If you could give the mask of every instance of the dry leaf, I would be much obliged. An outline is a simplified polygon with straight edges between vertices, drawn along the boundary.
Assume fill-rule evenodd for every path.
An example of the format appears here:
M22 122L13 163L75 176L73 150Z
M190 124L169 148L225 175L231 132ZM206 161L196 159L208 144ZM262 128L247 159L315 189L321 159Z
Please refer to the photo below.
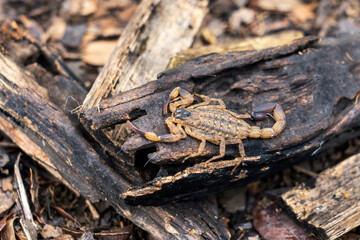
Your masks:
M42 229L40 233L43 238L53 238L60 237L62 234L62 229L60 227L54 226L47 224L42 228Z
M1 233L2 229L6 226L8 218L12 217L15 213L11 212L13 213L10 213L2 219L0 221L0 231Z
M5 153L0 152L0 168L4 167L5 166L9 163L10 160L8 155Z
M13 217L9 219L6 219L6 224L0 232L0 240L16 240L15 232L14 227L13 225L14 221L17 217ZM5 217L7 218L10 217L10 214L9 215ZM12 213L11 213L12 216L14 214ZM2 219L0 222L3 221Z
M129 7L134 2L131 0L102 0L99 7L107 10L110 9L116 9Z
M291 218L278 206L274 200L274 197L266 196L256 202L253 211L253 224L255 228L261 236L265 239L283 239L306 240L312 240L316 238L314 238L302 228L293 222Z
M123 30L126 25L126 23L122 23L117 20L114 16L108 16L103 18L94 20L95 21L89 21L86 36L85 40L86 39L91 39L109 37L118 37L122 34Z
M18 231L16 232L16 236L18 240L29 240L26 236L23 230Z
M252 0L250 3L251 6L260 8L264 10L280 12L289 12L296 6L301 4L301 1L297 0L285 0L287 1L279 0Z
M13 191L14 186L13 185L13 178L14 177L10 176L9 177L1 179L0 180L0 188L4 191Z
M291 18L293 22L298 23L298 24L303 23L309 20L311 20L315 18L315 15L314 10L317 5L318 4L301 4L296 6L291 10L290 17Z
M2 179L0 179L0 214L6 211L11 208L15 201L14 198L13 190L12 177L9 176L9 177Z
M209 29L208 28L204 28L201 32L201 36L205 42L211 44L215 44L217 41L217 39L214 33Z
M79 15L86 16L95 13L98 8L98 1L96 0L67 0L63 2L62 9L63 13L74 16Z
M83 50L83 58L82 60L88 64L97 66L101 66L104 65L109 58L111 54L116 46L117 40L112 41L108 41L100 40L102 41L97 41L91 42L86 45Z
M55 238L55 240L73 240L74 239L71 235L67 234L63 234L65 235L62 235L58 237Z
M116 15L119 20L128 22L135 12L138 6L137 4L134 4L132 5L120 12L116 14Z
M242 24L248 25L249 24L254 21L256 16L256 12L253 10L249 8L240 8L232 13L229 20L229 28L230 32L235 33L236 33L240 32L240 28Z
M15 201L14 200L13 193L8 191L6 192L4 192L0 190L0 214L10 209L13 205Z
M65 20L63 19L65 18L57 17L53 17L51 21L51 26L48 28L46 33L47 37L55 41L57 40L61 40L64 36L66 31L66 27L67 25Z

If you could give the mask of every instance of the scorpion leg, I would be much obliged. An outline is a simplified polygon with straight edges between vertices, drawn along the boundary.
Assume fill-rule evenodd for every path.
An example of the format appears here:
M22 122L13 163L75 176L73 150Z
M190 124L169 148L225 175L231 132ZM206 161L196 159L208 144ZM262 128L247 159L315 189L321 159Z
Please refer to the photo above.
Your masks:
M226 144L240 144L238 145L240 157L239 156L238 161L237 163L231 172L231 176L233 174L236 169L244 159L245 157L245 153L244 146L241 140L242 139L228 139L230 140L226 140Z
M195 108L207 106L205 107L209 108L224 109L227 107L222 99L212 98L211 98L208 96L198 94L194 94L199 97L203 100L203 102L196 104L193 105L188 108ZM218 105L210 105L209 106L210 102L218 102Z
M198 130L194 130L187 126L185 128L185 132L189 135L197 139L201 140L201 142L200 144L197 152L190 155L185 158L184 158L183 162L190 158L200 156L204 150L205 148L206 143L206 139L204 138L204 134L202 133Z
M163 109L163 113L166 114L167 114L168 105L170 110L172 113L177 107L181 106L185 107L191 104L194 100L194 98L192 94L191 94L187 91L179 87L175 87L171 92L168 99L165 103Z
M269 113L273 112L273 117L276 122L275 123L272 128L266 128L260 129L260 128L256 126L252 126L250 132L249 137L254 138L271 138L276 136L285 128L286 122L286 117L284 112L280 105L275 103L269 103L256 107L253 112L252 117L256 120L261 120L265 118Z
M226 141L223 137L220 141L220 145L219 150L220 154L211 158L210 159L205 162L207 163L223 157L225 156L226 148Z
M165 120L165 122L170 130L171 134L167 134L160 136L153 132L147 132L140 129L135 126L129 121L127 121L127 123L133 131L138 133L142 135L146 138L151 141L158 142L176 142L184 138L187 136L181 124L176 125L172 122L171 121L171 117L170 117Z
M225 153L226 145L234 144L238 144L239 151L240 157L238 158L239 160L238 162L231 172L231 176L233 173L240 164L244 159L245 157L245 153L244 146L241 140L242 139L226 139L228 140L222 139L220 143L220 154L217 156L215 156L205 162L207 163L220 158L224 157Z
M183 162L185 162L187 159L195 157L200 156L204 150L205 149L206 141L207 140L203 139L202 140L200 144L197 152L190 155L184 158Z

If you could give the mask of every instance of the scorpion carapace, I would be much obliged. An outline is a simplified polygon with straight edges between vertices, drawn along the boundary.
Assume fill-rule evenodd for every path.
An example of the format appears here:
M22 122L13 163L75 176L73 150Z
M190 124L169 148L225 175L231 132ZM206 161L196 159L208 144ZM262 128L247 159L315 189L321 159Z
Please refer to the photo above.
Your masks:
M240 114L227 110L223 100L202 95L194 94L201 98L203 102L191 105L194 101L194 96L187 91L178 87L171 91L168 101L164 103L164 114L166 114L168 107L173 114L164 121L172 133L160 136L153 132L146 132L136 127L128 121L128 124L132 130L142 135L149 140L157 142L176 142L187 137L189 135L201 141L197 152L189 155L184 160L201 155L205 148L206 141L220 146L220 154L209 159L208 161L212 161L224 157L227 144L239 144L240 161L245 158L245 153L242 139L251 138L272 138L276 136L285 128L286 122L285 114L280 105L275 103L268 103L255 108L252 114ZM271 113L276 123L270 128L261 128L257 126L251 126L242 119L251 118L257 120L261 120ZM211 104L212 102L217 104Z

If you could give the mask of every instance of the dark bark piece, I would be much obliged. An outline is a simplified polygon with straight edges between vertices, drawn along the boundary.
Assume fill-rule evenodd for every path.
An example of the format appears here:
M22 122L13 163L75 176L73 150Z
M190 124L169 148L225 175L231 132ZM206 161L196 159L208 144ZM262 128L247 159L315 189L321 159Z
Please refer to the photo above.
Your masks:
M284 168L301 159L309 157L318 152L319 145L324 150L359 135L358 125L359 105L354 103L360 86L358 74L360 54L358 50L360 42L355 38L330 39L299 52L312 38L307 37L288 45L266 50L223 54L213 54L197 58L183 65L160 74L160 79L102 102L97 109L91 109L85 112L85 117L92 128L97 129L138 117L134 122L142 130L153 131L161 135L169 132L164 122L166 116L162 116L162 107L172 89L178 85L189 91L223 99L230 110L240 113L249 112L256 106L270 102L279 103L285 111L287 119L287 127L280 135L272 139L244 139L246 156L253 157L240 165L231 176L231 171L238 162L224 160L206 165L202 163L191 166L194 160L181 164L183 158L198 149L199 141L190 137L175 143L168 144L151 142L134 133L123 145L122 149L133 156L139 156L134 163L142 166L147 160L142 156L150 151L149 159L155 164L165 164L160 171L164 177L157 177L143 186L132 189L121 195L130 204L158 205L181 199L198 197L224 190L237 184L245 183ZM218 154L219 147L208 143L203 158L195 159L195 162L202 161ZM237 146L227 146L227 160L239 156ZM262 126L271 126L272 120L250 123ZM137 116L133 113L146 112L145 116ZM168 166L169 163L180 163L180 165ZM145 173L151 166L142 169Z
M31 45L34 52L21 58L17 57L15 47L24 42L10 42L12 46L6 49L11 53L10 57L17 60L20 65L24 65L24 59L32 59L26 63L32 63L25 68L32 74L23 76L17 66L4 59L5 64L1 64L1 73L8 77L7 82L15 89L2 89L4 103L1 107L0 126L19 146L70 188L77 192L94 201L101 199L109 201L121 214L149 232L157 239L187 239L195 237L217 239L226 239L230 237L227 229L214 218L217 214L213 205L206 200L160 208L138 208L134 209L128 206L118 197L118 193L130 188L129 181L137 186L140 177L133 168L127 166L113 166L114 159L105 155L104 161L85 140L80 133L73 126L79 127L78 121L69 122L63 112L72 109L71 103L72 97L81 103L84 96L84 89L66 74L53 76L52 73L64 72L57 70L56 66L64 66L57 57L49 52L43 52L46 47L35 47L34 41ZM37 58L42 55L49 56L41 60L42 66L37 63ZM50 65L50 71L41 67ZM106 160L113 169L106 165ZM197 209L196 215L192 209ZM49 102L54 102L57 106L53 105ZM119 169L115 175L115 168ZM198 221L199 217L205 221ZM25 49L30 48L25 45Z
M345 160L334 167L326 170L310 181L306 185L304 184L290 190L281 196L281 200L296 219L309 229L325 239L335 239L348 232L360 225L360 208L358 202L360 198L360 153Z
M167 99L170 92L174 87L180 84L186 89L191 90L194 86L194 79L199 79L200 82L214 82L219 79L218 74L223 74L227 71L231 72L232 69L238 69L262 61L286 55L305 47L308 43L317 39L316 37L306 37L294 41L290 44L268 49L258 51L236 52L232 52L221 54L210 54L195 59L175 68L163 72L158 75L158 80L134 89L104 100L97 106L85 111L84 116L84 121L91 126L92 129L96 130L108 127L131 119L130 116L132 111L139 109L139 106L145 106L140 110L152 112L153 109L149 107L150 105L164 99L166 99L160 103L164 103ZM204 88L204 86L199 86L199 88ZM207 91L211 92L212 88ZM226 86L222 87L226 90ZM152 96L157 93L159 95Z
M73 155L82 154L79 152L69 150L63 142L63 137L69 134L68 144L77 145L80 149L84 142L81 137L71 125L65 115L52 104L46 101L47 96L43 97L37 92L38 88L31 76L25 74L13 63L5 57L1 55L1 70L1 114L0 121L1 128L8 136L31 156L38 160L43 166L47 167L54 176L71 186L68 182L59 175L58 169L49 158L56 157L60 159L65 159L69 158ZM89 185L80 190L90 195L93 188ZM72 181L79 180L76 176L83 176L79 173L74 175ZM64 161L59 169L67 169ZM60 134L57 132L61 129L63 132ZM45 146L48 141L51 146ZM23 84L26 82L35 84Z
M207 200L169 205L160 208L150 207L134 207L126 205L123 200L119 198L118 194L126 190L132 186L140 184L140 176L128 165L122 165L116 173L108 164L115 160L110 157L102 158L95 150L84 138L80 132L72 124L62 110L48 101L47 91L37 92L39 86L35 82L32 74L24 74L18 66L2 55L0 55L0 129L4 132L20 147L65 184L92 201L107 200L119 213L150 233L156 239L191 239L195 238L214 239L229 239L230 235L226 228L215 218L217 214L214 205Z
M48 70L44 68L37 63L33 63L33 64L26 66L26 70L32 73L37 81L40 85L48 90L49 94L49 101L55 104L64 111L68 113L79 106L86 96L87 90L77 81L72 78L66 76L60 75L54 74L56 75L51 74Z

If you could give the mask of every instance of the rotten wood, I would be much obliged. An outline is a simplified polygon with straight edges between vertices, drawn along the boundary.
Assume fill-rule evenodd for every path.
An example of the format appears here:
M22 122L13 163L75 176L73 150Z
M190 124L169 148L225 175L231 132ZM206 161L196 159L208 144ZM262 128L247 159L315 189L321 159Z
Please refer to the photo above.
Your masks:
M77 121L70 121L63 108L66 101L65 97L55 98L51 97L57 89L50 84L35 81L35 77L45 77L51 80L51 74L43 72L36 63L41 59L34 58L35 63L29 64L28 71L34 70L35 73L24 71L15 63L1 54L0 61L0 129L6 134L26 153L38 162L60 180L76 192L80 193L91 201L106 200L123 216L150 233L155 239L191 239L195 238L214 239L230 239L229 231L217 220L217 209L211 201L206 200L175 204L161 207L133 207L126 204L118 195L133 186L140 184L141 177L131 166L126 164L114 166L115 159L105 154L103 150L94 142L87 138ZM77 89L76 81L68 81L66 89ZM62 75L53 75L53 80L59 79ZM46 85L46 88L38 84L40 83ZM42 62L42 66L50 65Z
M253 37L247 38L233 42L224 44L219 44L199 47L187 49L176 54L175 58L172 58L169 64L168 69L173 68L178 66L188 61L198 57L212 53L223 53L237 51L242 51L257 50L269 48L287 44L294 40L305 36L301 31L290 30L289 31L285 31L260 37Z
M182 199L194 198L221 191L280 170L304 158L318 154L320 146L324 150L359 135L358 125L359 105L356 99L360 86L358 75L360 54L356 50L360 42L355 38L331 39L304 47L316 38L306 37L286 45L265 50L219 54L213 54L197 58L178 67L159 74L158 80L103 101L95 108L84 111L84 119L92 129L100 129L130 120L134 120L134 124L141 129L155 132L161 135L169 132L164 122L166 116L162 116L162 109L170 91L176 86L180 86L188 91L223 99L230 110L237 112L250 112L254 107L267 102L276 102L282 105L287 117L287 127L280 135L272 139L248 139L244 141L246 156L250 157L241 164L231 176L231 171L237 163L238 151L236 146L227 146L227 155L224 160L206 164L201 162L218 153L219 147L208 143L202 157L182 163L182 158L198 150L199 141L190 137L175 143L155 143L147 140L137 134L133 134L122 146L122 150L134 158L135 164L144 175L152 171L156 173L148 174L144 184L133 188L120 195L130 204L159 205ZM273 124L271 120L254 123L260 126L268 126ZM143 167L148 160L154 164Z
M80 112L97 106L101 100L113 95L136 87L155 79L158 73L165 70L171 58L178 52L186 49L190 47L201 25L203 19L208 11L208 0L189 0L183 1L161 0L148 0L140 3L134 15L124 30L111 57L103 68L85 99L81 108ZM120 150L120 144L124 134L123 128L117 127L100 131L92 131L84 121L84 125L94 138L111 154L120 161L125 161L117 154Z
M358 203L360 196L360 153L343 161L334 167L326 170L317 177L310 180L307 184L303 184L281 195L282 202L290 212L303 225L325 239L335 239L348 232L360 225L360 207Z

